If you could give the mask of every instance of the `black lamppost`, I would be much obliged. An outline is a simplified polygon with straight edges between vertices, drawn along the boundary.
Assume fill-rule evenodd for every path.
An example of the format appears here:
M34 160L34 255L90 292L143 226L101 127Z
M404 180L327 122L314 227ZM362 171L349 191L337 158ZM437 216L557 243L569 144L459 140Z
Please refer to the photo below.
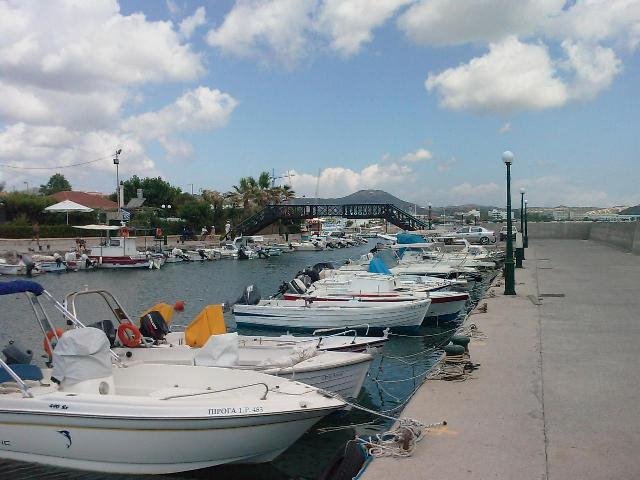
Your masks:
M527 208L528 200L525 200L524 203L525 212L524 213L524 218L525 222L524 227L524 247L528 249L528 221Z
M514 158L513 152L505 151L502 155L502 159L506 166L507 176L507 230L506 253L506 258L504 268L505 288L504 295L516 295L515 288L515 269L513 255L513 250L511 202L511 193L510 189L511 175L510 168Z
M116 167L116 174L117 200L118 206L117 210L118 214L118 220L122 220L121 211L121 203L122 199L120 197L120 193L121 187L120 189L119 172L119 156L123 149L118 149L115 153L113 160L113 163Z
M428 229L431 230L432 228L432 205L429 201L428 206Z
M523 237L523 242L522 247L520 252L522 260L525 260L524 243L524 201L525 189L523 186L520 190L521 197L520 220L520 232Z

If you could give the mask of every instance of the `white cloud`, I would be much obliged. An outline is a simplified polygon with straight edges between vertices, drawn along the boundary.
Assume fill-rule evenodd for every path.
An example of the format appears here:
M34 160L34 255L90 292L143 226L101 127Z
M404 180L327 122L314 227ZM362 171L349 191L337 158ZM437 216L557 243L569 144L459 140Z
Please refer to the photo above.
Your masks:
M565 40L561 45L567 56L566 67L575 74L569 94L575 99L589 99L595 97L600 91L609 87L615 76L621 69L621 62L616 56L612 49L599 46L594 47Z
M206 11L204 7L200 7L196 9L193 15L185 18L180 22L179 27L180 33L186 38L190 38L196 29L206 23Z
M410 184L413 180L413 170L408 166L395 163L381 165L376 163L367 166L358 172L349 168L339 167L332 167L323 169L320 174L318 184L318 176L311 174L292 170L291 183L298 196L304 195L310 197L315 195L316 186L319 185L319 193L321 197L343 196L362 189L379 188L385 189Z
M291 66L306 55L306 50L308 45L307 32L312 29L311 15L316 6L316 0L238 0L219 27L208 32L206 39L209 45L217 47L224 53L240 57L273 60Z
M122 173L157 174L155 163L145 153L146 143L157 139L170 157L184 157L192 154L192 146L175 136L182 131L210 130L224 126L237 103L230 95L208 87L199 87L186 92L170 105L159 110L123 119L123 106L142 98L138 87L150 83L192 81L205 71L202 58L183 40L205 21L206 11L200 7L178 27L170 21L150 21L141 13L122 15L117 0L98 0L90 2L53 0L49 1L0 2L0 117L0 161L14 165L48 167L82 162L108 155L121 145L123 149L121 168ZM105 183L105 175L95 175L95 169L111 171L113 167L109 158L86 168L65 169L63 173L72 179L89 179L96 188ZM183 9L173 2L167 2L168 8ZM41 172L29 170L30 176L38 176ZM15 179L24 174L16 170ZM42 177L52 173L44 171Z
M99 159L100 160L86 167L65 168L60 170L73 183L79 181L84 184L90 183L95 186L110 189L109 185L115 185L115 180L105 182L105 173L114 173L111 158L108 154L114 151L117 146L122 146L123 150L120 172L124 174L135 173L145 175L157 174L154 162L146 155L143 145L135 138L123 134L99 130L83 131L69 129L59 126L31 126L24 123L16 123L0 129L0 162L22 167L48 167L69 165ZM34 170L8 170L12 173L10 181L17 185L25 178L31 180L35 179L44 182L54 172Z
M244 58L257 59L265 63L277 62L291 68L315 51L325 50L326 45L331 50L345 57L357 54L365 43L373 41L373 31L395 15L401 7L415 0L238 0L219 26L209 31L206 37L208 44L217 48L226 54Z
M422 148L412 152L408 153L401 157L401 161L410 163L414 163L426 160L432 159L432 153L424 148Z
M171 22L149 21L140 13L124 16L120 14L116 0L104 0L95 2L68 2L60 1L3 3L0 18L0 66L3 78L8 81L33 85L52 90L75 91L97 90L114 85L136 85L151 81L178 80L192 80L204 71L200 56L192 51L188 45L181 44L178 34L173 30Z
M447 161L439 163L436 168L438 172L442 173L450 170L458 161L456 157L453 157Z
M503 124L498 131L501 134L505 134L511 131L511 123L509 122L507 122Z
M363 44L371 42L373 35L373 30L383 24L400 8L414 0L325 0L320 8L317 20L317 27L319 31L328 35L331 39L330 44L332 49L344 56L354 55L359 52Z
M165 136L173 132L186 131L212 130L226 125L231 114L236 107L238 103L232 96L219 90L205 87L198 87L197 89L186 92L173 103L157 111L148 112L126 119L122 125L123 130L133 132L142 138L155 138Z
M455 45L473 42L496 42L512 34L524 35L535 32L547 19L560 13L566 0L485 0L481 1L467 0L421 0L399 17L397 26L415 43L440 46L445 45Z
M167 160L172 161L189 158L193 153L193 146L187 142L176 138L164 137L165 136L157 138L159 142L165 150Z
M640 3L636 0L584 0L577 2L550 21L544 27L545 33L563 39L568 38L592 43L609 41L632 50L636 48L640 42Z
M441 101L441 106L454 110L464 110L502 112L511 112L519 110L538 110L561 106L566 102L568 95L565 84L557 78L554 66L544 45L523 43L513 36L499 43L490 44L489 51L486 55L472 59L469 63L448 69L438 74L429 73L425 86L430 91L438 91Z

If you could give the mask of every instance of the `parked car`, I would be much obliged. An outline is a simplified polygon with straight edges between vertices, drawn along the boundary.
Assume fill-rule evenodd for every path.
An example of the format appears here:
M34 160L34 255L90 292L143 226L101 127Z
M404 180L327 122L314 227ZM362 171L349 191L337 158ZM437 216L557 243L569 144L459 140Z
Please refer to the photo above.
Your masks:
M497 239L495 232L487 229L483 227L473 226L469 226L467 227L463 227L455 231L456 235L467 240L470 243L477 243L484 244L495 243Z
M499 233L499 237L500 241L502 241L506 240L507 236L507 226L503 225ZM515 240L516 238L516 234L518 230L516 225L512 224L512 239Z

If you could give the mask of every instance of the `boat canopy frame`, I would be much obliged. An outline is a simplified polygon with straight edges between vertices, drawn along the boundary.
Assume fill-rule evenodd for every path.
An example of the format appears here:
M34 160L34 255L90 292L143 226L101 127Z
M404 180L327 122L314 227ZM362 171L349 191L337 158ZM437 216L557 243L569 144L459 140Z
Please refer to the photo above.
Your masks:
M51 364L53 351L52 338L60 339L54 323L39 299L43 297L50 301L56 310L60 312L64 318L71 322L76 328L84 328L85 326L77 317L74 312L69 311L65 305L57 300L53 295L36 282L21 280L9 282L0 282L0 295L6 295L20 293L25 294L34 313L35 318L44 336L44 341L48 348L48 363ZM29 387L11 367L0 357L0 368L4 369L16 382L24 397L33 398L33 394L30 392ZM111 355L120 363L120 358L110 349ZM48 335L50 331L52 335L50 339Z

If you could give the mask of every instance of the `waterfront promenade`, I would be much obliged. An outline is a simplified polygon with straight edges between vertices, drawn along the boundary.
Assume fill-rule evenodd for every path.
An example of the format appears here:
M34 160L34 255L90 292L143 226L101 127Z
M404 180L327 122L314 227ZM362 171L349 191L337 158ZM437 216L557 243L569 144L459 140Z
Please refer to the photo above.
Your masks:
M638 408L640 397L640 372L635 363L640 357L640 257L593 241L540 239L530 242L524 269L516 270L516 297L502 296L503 285L489 289L498 295L482 300L488 305L488 313L472 315L469 321L475 322L487 338L473 339L470 348L472 361L482 365L469 380L462 382L427 381L404 410L403 415L429 423L447 420L448 426L431 430L418 445L411 458L376 458L363 474L363 480L444 478L451 479L542 479L557 480L580 479L636 479L640 474L640 414Z

